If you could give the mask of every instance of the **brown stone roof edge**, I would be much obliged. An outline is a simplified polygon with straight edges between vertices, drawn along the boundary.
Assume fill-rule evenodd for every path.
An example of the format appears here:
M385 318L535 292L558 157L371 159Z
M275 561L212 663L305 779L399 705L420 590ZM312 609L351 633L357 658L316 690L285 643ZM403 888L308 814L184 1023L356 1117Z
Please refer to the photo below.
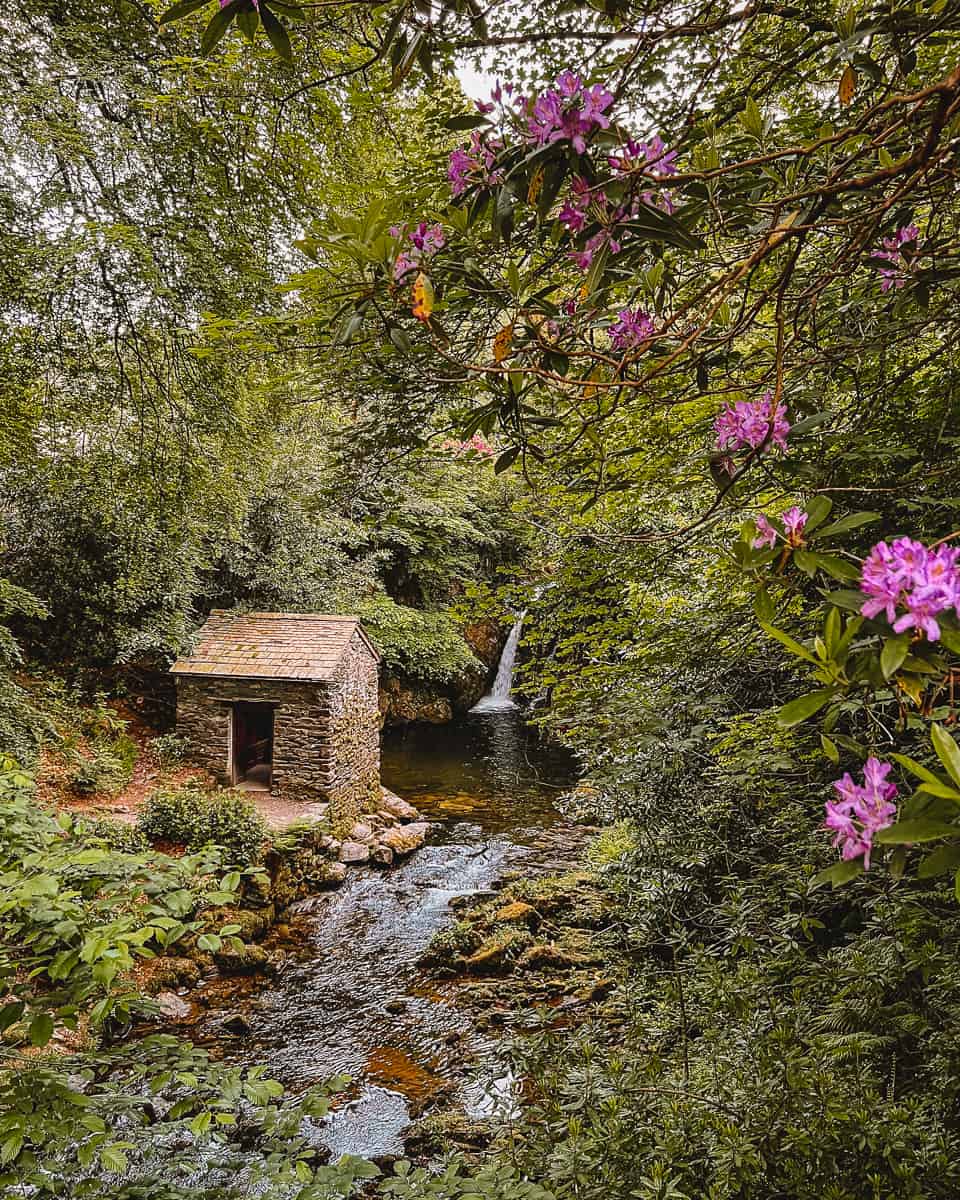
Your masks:
M328 660L324 670L311 670L298 650L285 655L282 637L275 639L263 626L275 621L288 625L299 621L315 625L353 626L364 644L378 663L383 659L380 652L364 628L360 617L351 615L293 612L237 612L227 609L213 609L198 633L199 642L194 651L173 663L169 672L177 676L256 680L273 679L290 682L322 682L331 681L353 635L348 632L339 654ZM216 635L206 626L223 621L237 623L236 638L230 646L229 628ZM243 622L257 622L262 628L258 631L243 628ZM264 653L263 662L258 664L258 642ZM215 643L222 639L224 643L214 649L211 645L211 635Z

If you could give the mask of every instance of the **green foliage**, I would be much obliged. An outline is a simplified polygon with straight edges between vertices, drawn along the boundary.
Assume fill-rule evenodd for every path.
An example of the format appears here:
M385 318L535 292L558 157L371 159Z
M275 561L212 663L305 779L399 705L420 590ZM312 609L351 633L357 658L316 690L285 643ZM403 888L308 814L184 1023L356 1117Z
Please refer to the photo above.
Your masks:
M87 756L77 751L70 753L73 763L69 775L70 785L77 794L83 796L99 793L113 794L120 791L130 781L137 752L136 743L128 735L120 734L104 744L96 745L91 756Z
M166 733L152 739L149 744L149 753L162 768L173 768L183 763L187 747L187 741L175 733Z
M459 621L451 612L425 612L397 604L385 596L362 602L358 607L365 624L374 638L388 668L399 672L407 678L429 682L450 683L465 675L481 673L485 669L463 639Z
M221 847L230 862L244 867L260 861L267 834L266 827L253 802L239 792L206 790L193 782L181 786L161 789L150 794L139 815L137 827L144 836L155 842L165 842L193 849L209 846Z

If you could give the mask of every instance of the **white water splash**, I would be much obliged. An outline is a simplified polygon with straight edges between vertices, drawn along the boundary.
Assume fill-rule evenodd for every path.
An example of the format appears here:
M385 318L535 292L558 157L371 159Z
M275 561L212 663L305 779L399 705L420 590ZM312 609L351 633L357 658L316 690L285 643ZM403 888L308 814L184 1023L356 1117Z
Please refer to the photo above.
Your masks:
M496 676L491 689L470 711L477 712L515 708L517 704L510 698L515 660L525 614L521 614L515 622L505 643L498 667Z

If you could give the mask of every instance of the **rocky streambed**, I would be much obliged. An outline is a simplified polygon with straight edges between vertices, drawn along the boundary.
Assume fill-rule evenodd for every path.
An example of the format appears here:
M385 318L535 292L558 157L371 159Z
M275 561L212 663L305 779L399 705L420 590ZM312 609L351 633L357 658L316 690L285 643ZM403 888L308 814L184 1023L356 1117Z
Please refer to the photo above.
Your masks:
M515 711L473 715L442 729L414 727L386 736L383 758L384 783L415 806L429 827L425 844L411 854L398 853L390 863L359 863L337 889L294 902L262 944L273 966L270 977L220 974L192 993L198 1015L189 1027L192 1037L231 1061L265 1063L270 1073L296 1092L338 1073L353 1080L330 1116L309 1129L310 1138L333 1155L347 1153L379 1158L402 1154L414 1120L428 1111L455 1111L477 1120L514 1105L514 1082L498 1050L499 1002L491 989L491 977L513 969L520 955L541 946L542 968L553 970L548 927L538 940L539 921L524 909L497 919L496 909L529 902L518 898L541 875L566 871L576 862L586 833L566 820L557 803L575 779L570 760L544 750L525 730ZM464 906L490 901L494 907L480 919L486 922L460 947L456 941ZM483 943L507 940L513 949L482 963ZM348 840L337 848L337 858L364 853ZM382 846L387 829L357 847ZM589 960L576 964L565 950L567 964L590 972ZM410 824L396 824L396 837L413 828ZM498 890L507 887L502 905L496 902Z

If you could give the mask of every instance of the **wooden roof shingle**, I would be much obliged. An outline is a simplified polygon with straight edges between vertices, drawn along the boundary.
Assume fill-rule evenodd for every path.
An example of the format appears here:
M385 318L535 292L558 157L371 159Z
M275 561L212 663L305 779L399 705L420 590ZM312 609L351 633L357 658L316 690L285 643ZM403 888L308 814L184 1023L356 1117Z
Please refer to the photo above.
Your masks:
M380 656L357 617L304 613L251 612L239 613L214 609L199 631L195 648L191 653L173 664L171 673L178 675L273 679L297 681L330 681L357 631L377 661Z

